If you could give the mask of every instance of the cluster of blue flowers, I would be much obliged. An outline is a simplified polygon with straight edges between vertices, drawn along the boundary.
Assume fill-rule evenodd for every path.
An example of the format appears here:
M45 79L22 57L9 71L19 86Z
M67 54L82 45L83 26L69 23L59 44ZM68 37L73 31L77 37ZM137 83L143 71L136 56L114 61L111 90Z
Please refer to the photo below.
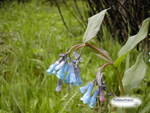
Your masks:
M91 82L88 83L88 84L83 87L80 87L80 90L81 94L84 94L82 98L80 98L82 102L83 101L84 104L87 104L92 108L95 106L98 94L99 96L100 94L100 101L103 102L105 101L104 92L106 89L106 85L100 86L97 87L94 92L92 96L91 95L92 91L94 87L94 83L95 81Z
M49 75L54 74L57 76L58 80L57 86L55 90L56 91L58 92L61 91L63 82L69 84L71 84L73 86L81 85L82 84L82 80L80 74L80 69L78 65L78 62L81 61L80 56L81 55L75 55L75 60L73 60L69 57L66 56L68 55L62 54L60 55L60 59L50 66L47 72ZM97 99L98 94L100 97L100 101L103 102L105 101L105 97L104 96L105 92L104 92L106 89L106 85L103 79L102 78L102 74L100 73L96 76L98 76L94 81L90 82L86 85L84 87L80 87L80 90L83 96L81 99L81 102L82 100L84 104L87 104L92 108L95 106ZM91 95L94 89L96 90L93 93L93 95ZM97 88L96 89L94 88L95 84ZM97 78L101 78L102 79L97 79ZM101 81L99 84L98 81Z
M63 82L69 84L71 84L73 86L81 85L82 84L82 80L80 74L80 69L78 65L77 64L79 60L79 58L75 60L72 60L65 55L66 54L61 54L60 57L60 59L50 66L48 70L47 69L47 73L50 74L48 75L55 74L59 80L58 79L58 83L56 89L57 92L61 91L62 85ZM69 62L66 60L70 59L70 62Z

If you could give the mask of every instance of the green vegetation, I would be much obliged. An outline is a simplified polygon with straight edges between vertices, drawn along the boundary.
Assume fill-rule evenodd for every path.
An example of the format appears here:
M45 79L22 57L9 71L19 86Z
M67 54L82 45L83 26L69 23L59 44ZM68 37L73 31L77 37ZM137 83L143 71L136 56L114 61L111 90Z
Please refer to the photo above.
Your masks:
M61 93L55 92L55 88L57 84L57 80L56 76L52 75L48 76L46 70L48 66L59 58L59 54L67 51L73 45L77 44L81 42L84 31L78 23L70 14L63 5L61 5L63 14L67 22L68 26L73 26L70 28L74 31L75 35L74 37L68 32L64 26L56 6L51 6L49 2L45 2L39 3L34 1L30 3L22 3L18 4L17 2L5 3L0 10L0 113L59 113L57 112L68 113L72 112L75 113L93 113L101 110L101 108L97 107L94 109L89 108L89 106L83 104L80 100L82 96L78 90L80 86L76 87L71 87L64 84L63 88ZM80 66L82 70L81 71L81 75L85 84L94 78L98 69L105 61L96 56L96 55L88 50L91 48L85 48L83 52L83 62ZM111 38L110 39L111 35L106 26L103 26L102 29L104 40L100 43L96 40L98 39L94 39L90 42L99 47L106 49L115 60L117 57L117 53L121 47L119 43ZM147 85L150 80L150 70L148 70L145 78L138 88L133 91L138 94L137 95L143 102L138 111L144 110L147 111L149 103L150 95L148 95L150 90ZM115 73L113 73L113 69L109 66L105 70L106 82L109 91L112 92L119 89L115 88L118 84ZM132 51L134 55L130 57L131 64L135 63L135 56L139 53L135 50ZM112 112L110 106L106 103L106 112ZM122 74L124 73L125 63L119 67L122 69Z

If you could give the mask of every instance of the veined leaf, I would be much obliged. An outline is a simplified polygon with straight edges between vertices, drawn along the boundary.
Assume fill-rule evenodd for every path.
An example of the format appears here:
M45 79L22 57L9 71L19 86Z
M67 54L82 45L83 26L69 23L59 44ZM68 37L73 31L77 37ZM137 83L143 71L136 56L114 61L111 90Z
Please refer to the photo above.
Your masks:
M102 22L104 18L105 14L108 9L106 9L97 14L93 16L88 19L88 25L83 37L83 41L86 42L87 42L97 35L98 32L100 28Z
M121 49L118 53L118 57L120 57L125 54L132 49L141 41L146 37L148 33L148 29L150 20L150 18L148 18L144 20L141 27L139 31L136 35L129 37L126 43Z
M137 58L136 62L133 66L126 70L124 75L123 80L122 80L125 91L126 94L130 93L131 90L137 87L140 82L141 82L145 75L146 71L146 65L143 60L143 55L144 54L140 53Z

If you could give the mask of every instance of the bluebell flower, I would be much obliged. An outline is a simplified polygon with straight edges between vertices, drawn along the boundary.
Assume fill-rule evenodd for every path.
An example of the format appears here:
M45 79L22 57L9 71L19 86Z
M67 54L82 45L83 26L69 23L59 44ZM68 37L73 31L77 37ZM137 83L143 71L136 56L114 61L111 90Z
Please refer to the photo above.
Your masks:
M69 63L68 66L68 72L64 81L65 83L69 84L70 83L70 79L71 67L71 63Z
M61 91L62 85L62 80L58 79L60 80L58 81L57 86L55 90L56 91L58 92Z
M73 63L69 63L68 73L64 81L64 82L72 85L75 86L82 84L82 80L80 76L80 70L78 66L76 69Z
M93 86L93 82L91 82L89 87L88 87L87 91L81 99L85 105L86 103L89 104L90 104L90 97L91 99L90 93L92 92Z
M80 90L81 94L84 94L87 90L90 85L90 83L89 83L83 87L80 87Z
M75 69L73 63L71 63L70 68L70 79L69 83L71 84L75 83L77 79L76 80Z
M75 70L76 82L71 84L74 86L81 85L82 84L82 80L80 74L80 70L78 66Z
M99 92L99 88L97 88L94 93L92 97L91 98L89 106L92 108L95 106L96 102L96 97L98 96Z
M59 65L56 66L55 69L57 71L61 69L64 65L66 61L62 60Z
M57 74L56 70L52 70L54 71L51 73L56 75Z
M49 75L52 74L52 73L57 65L60 63L58 61L56 62L50 66L48 70L47 71L47 72Z
M82 80L80 76L80 70L78 66L77 67L72 63L70 67L70 82L69 83L74 86L76 86L82 84Z
M74 72L73 72L71 73L70 74L70 82L68 83L73 84L77 82L77 81L76 77Z
M58 91L61 89L60 85L61 87L60 82L61 84L64 80L64 82L70 84L74 86L82 84L82 80L80 76L80 70L78 66L79 58L74 60L73 60L69 57L66 56L66 54L62 54L61 53L60 58L55 64L51 65L49 69L47 70L48 74L55 74L61 82L59 81L57 88L56 86L56 91ZM67 61L69 58L71 62L69 64Z
M67 70L68 72L68 66L69 68L68 63L65 63L62 68L58 71L56 75L59 79L64 80L64 78L66 74Z

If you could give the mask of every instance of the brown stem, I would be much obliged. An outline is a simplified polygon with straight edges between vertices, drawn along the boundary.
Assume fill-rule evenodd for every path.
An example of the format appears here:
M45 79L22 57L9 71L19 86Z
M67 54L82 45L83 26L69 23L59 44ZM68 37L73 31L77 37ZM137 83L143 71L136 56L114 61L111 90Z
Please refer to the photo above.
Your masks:
M108 65L112 65L114 63L108 63L104 64L104 65L100 67L99 71L102 71L103 69L104 68Z
M75 51L76 52L81 48L85 46L87 46L97 51L110 62L111 65L113 62L113 61L109 56L108 54L107 54L102 50L88 43L81 43L83 44L78 44L70 48L68 52L65 53L66 55L70 53L72 50L72 49L76 48Z
M71 49L75 49L74 48L82 45L83 44L78 44L70 48L68 52L64 53L65 54L67 55L68 54L73 50Z
M85 46L85 43L82 44L75 49L75 52L79 51L77 50Z
M95 50L99 52L99 53L110 61L110 63L113 63L113 61L108 55L98 48L88 43L85 43L86 45Z

